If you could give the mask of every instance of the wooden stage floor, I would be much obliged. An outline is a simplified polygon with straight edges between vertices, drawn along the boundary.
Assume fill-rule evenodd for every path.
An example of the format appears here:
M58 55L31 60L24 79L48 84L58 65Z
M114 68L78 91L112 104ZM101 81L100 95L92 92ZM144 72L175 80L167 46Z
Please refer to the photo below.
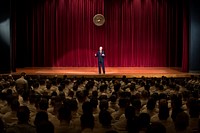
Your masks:
M98 68L96 67L44 67L38 68L18 68L15 70L17 71L11 74L19 74L22 72L26 72L28 76L29 75L42 75L51 76L56 75L61 76L63 75L80 77L78 76L92 77L107 77L109 78L114 76L118 78L120 78L124 75L126 75L127 78L132 78L134 77L139 78L143 76L148 77L158 77L158 78L163 76L170 77L188 77L192 75L197 75L194 73L187 73L181 72L180 68L159 67L106 67L106 72L105 76L104 74L99 75L98 72Z

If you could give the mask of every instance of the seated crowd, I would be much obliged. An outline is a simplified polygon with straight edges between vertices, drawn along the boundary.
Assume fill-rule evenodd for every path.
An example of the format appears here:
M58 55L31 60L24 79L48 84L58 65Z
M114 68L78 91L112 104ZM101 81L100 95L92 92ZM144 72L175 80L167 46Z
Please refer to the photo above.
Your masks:
M200 132L200 121L199 117L200 105L199 99L200 79L198 76L192 76L189 78L168 78L163 76L162 78L147 78L143 77L139 78L133 78L129 79L124 76L120 79L114 77L111 79L102 78L98 79L75 78L69 78L66 76L59 78L56 76L52 78L44 76L26 76L26 73L22 73L20 78L14 79L12 75L0 76L0 133L196 133Z

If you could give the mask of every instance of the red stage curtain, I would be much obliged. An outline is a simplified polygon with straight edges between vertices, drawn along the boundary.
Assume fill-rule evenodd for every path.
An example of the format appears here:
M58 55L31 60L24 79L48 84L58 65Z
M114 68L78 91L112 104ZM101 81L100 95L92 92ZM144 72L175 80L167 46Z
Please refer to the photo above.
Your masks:
M187 0L183 0L183 48L182 52L183 50L182 59L182 71L184 72L188 72L189 68L189 44L188 46L189 42L189 27L188 29L189 25L189 14L188 12L189 8L188 10L189 2Z
M26 57L27 62L24 66L38 67L49 66L61 67L64 66L88 67L97 66L97 59L95 59L94 55L99 46L103 46L106 53L105 61L107 66L124 67L181 67L182 65L187 66L188 64L182 62L183 54L183 50L188 43L184 42L183 35L183 29L184 24L183 17L181 0L40 0L31 0L31 2L25 2L26 6L24 13L19 12L18 10L20 6L16 8L16 18L20 18L13 22L18 24L15 32L22 35L25 41L21 38L16 40L16 45L18 48L23 47L28 51L23 54L17 51L16 54L17 61L20 60L19 57ZM100 27L95 26L93 23L93 16L98 13L104 14L106 20L104 25ZM20 45L21 42L25 43Z

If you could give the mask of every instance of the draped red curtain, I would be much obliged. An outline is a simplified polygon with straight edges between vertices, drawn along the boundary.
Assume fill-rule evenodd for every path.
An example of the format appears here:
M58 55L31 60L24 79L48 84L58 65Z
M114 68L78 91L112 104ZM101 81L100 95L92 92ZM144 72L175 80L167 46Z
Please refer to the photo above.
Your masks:
M189 42L189 29L188 27L189 23L188 19L189 21L189 12L188 14L189 6L188 8L189 4L189 1L185 0L183 0L183 48L182 52L183 50L182 59L182 71L184 72L188 72L189 68L189 44L188 46Z
M24 2L26 6L24 13L18 12L19 6L16 10L16 18L21 18L15 20L16 26L16 32L23 36L16 40L16 45L18 49L25 48L26 52L22 53L18 51L16 53L17 63L21 60L27 60L24 66L38 67L49 66L61 67L64 66L88 67L97 66L97 59L95 59L94 54L98 49L99 46L103 46L106 53L105 61L106 66L129 67L137 66L138 67L180 67L183 65L187 66L187 63L182 63L183 57L187 60L187 56L183 56L183 27L184 21L182 12L183 8L180 4L182 0L39 0L31 0L31 2ZM98 13L105 15L105 25L98 27L93 24L93 16ZM189 44L184 42L186 46Z

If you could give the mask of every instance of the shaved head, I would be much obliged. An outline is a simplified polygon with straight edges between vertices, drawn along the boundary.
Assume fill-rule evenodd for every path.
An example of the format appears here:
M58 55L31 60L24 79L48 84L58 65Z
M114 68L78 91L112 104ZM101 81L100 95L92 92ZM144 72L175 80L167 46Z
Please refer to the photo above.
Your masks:
M103 48L101 45L99 48L100 52Z

